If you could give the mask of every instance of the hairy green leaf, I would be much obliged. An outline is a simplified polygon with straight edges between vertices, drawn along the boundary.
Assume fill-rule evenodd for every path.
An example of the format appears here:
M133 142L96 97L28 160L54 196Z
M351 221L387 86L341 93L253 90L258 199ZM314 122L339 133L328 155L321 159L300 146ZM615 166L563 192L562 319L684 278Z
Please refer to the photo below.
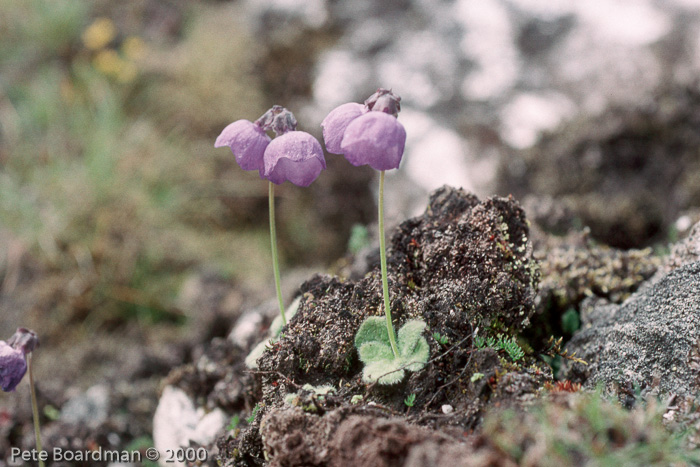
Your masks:
M391 347L383 342L375 341L371 341L363 344L358 348L358 354L361 361L366 364L378 361L389 360L393 360L394 356Z
M401 362L398 358L393 360L382 360L366 364L363 370L363 381L369 383L377 381L379 384L386 385L390 385L398 383L405 377L405 370L399 369L401 366Z
M402 357L412 354L415 347L421 338L421 334L426 327L426 323L420 320L411 320L406 322L398 332L398 342L399 352Z
M375 341L383 342L390 346L389 336L386 325L386 320L382 317L374 316L366 319L359 328L355 337L355 346L359 349L360 346L365 343Z
M425 365L429 358L429 346L425 338L420 337L417 342L412 352L408 355L402 357L402 364L407 365L406 369L413 372L421 370Z

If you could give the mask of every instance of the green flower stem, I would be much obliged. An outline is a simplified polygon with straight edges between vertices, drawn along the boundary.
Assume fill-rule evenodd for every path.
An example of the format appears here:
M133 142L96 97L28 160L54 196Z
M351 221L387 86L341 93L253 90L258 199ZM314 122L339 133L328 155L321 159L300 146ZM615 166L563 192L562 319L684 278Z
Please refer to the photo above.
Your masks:
M30 391L32 408L37 452L42 453L42 445L40 431L40 427L38 406L36 396L34 380L33 376L32 353L30 352L27 357L28 369L29 375ZM39 458L39 467L45 467L44 461Z
M380 171L380 178L378 208L378 217L380 241L380 256L383 292L384 306L386 319L387 329L392 350L396 358L399 358L399 353L396 341L396 337L392 322L388 285L386 251L384 227L384 187L385 171Z
M269 212L270 232L272 256L274 276L277 296L279 308L282 319L282 324L284 327L287 323L285 315L282 295L281 290L281 284L279 268L276 233L275 218L274 187L274 185L270 180L269 185Z

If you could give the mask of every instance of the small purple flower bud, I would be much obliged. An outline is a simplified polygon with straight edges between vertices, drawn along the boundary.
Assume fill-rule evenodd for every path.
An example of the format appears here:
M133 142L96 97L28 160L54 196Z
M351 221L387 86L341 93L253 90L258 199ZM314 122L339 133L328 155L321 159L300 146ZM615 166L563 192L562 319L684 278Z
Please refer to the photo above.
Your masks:
M21 349L15 348L3 341L0 341L0 386L4 392L14 391L26 372L27 365L23 351Z
M262 177L276 184L280 184L285 181L289 181L294 184L303 187L309 186L318 176L322 170L327 167L321 146L317 139L308 133L300 131L291 131L274 139L267 148L264 155L264 172Z
M236 161L243 170L257 170L262 174L264 165L263 158L265 150L270 142L270 138L259 124L251 122L247 120L238 120L228 125L217 138L215 144L215 148L226 146L230 147L235 157Z
M326 116L321 125L323 130L323 136L327 151L334 154L342 154L341 145L344 133L351 121L360 116L367 111L366 107L361 104L355 103L346 103L334 109Z
M400 102L401 98L390 90L381 88L364 102L368 110L375 111L380 111L397 117L400 110Z
M403 126L394 116L383 112L378 112L371 111L351 121L346 130L341 145L341 150L345 157L351 164L358 166L366 164L377 170L383 171L398 168L403 155L406 138L406 132Z
M22 351L24 355L33 352L35 348L39 346L39 339L34 331L24 328L18 328L13 336L6 343L15 349Z

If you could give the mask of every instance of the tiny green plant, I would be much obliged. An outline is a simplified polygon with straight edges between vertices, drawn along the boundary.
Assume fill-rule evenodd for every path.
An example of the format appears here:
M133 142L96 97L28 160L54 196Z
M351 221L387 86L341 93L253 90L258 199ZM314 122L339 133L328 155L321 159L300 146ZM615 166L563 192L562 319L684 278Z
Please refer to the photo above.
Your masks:
M486 338L476 335L473 340L474 344L477 348L483 348L488 347L495 348L496 346L496 342L497 342L491 335Z
M435 332L434 334L433 332L433 337L438 343L442 345L446 345L449 341L449 339L445 336L441 335L439 332Z
M380 172L378 203L378 217L380 261L384 311L384 325L382 318L374 316L367 318L356 333L355 343L360 359L365 365L363 372L363 381L388 385L400 382L405 377L405 371L418 371L424 367L429 357L429 346L421 333L427 325L419 319L406 322L397 335L393 327L389 294L384 223L384 193L385 171L398 168L404 151L407 132L397 118L400 107L400 97L389 90L379 89L362 104L346 103L332 110L322 123L324 141L328 152L342 155L354 166L368 165Z
M367 227L361 224L354 224L351 229L350 236L348 242L348 249L352 254L356 255L371 244Z
M497 339L491 336L486 338L479 336L474 336L473 342L475 347L480 348L490 347L496 350L501 350L506 352L513 362L516 362L524 357L525 354L522 348L519 346L514 337L505 337L499 333Z
M253 409L250 416L246 418L246 420L248 424L252 424L261 408L261 404L257 403Z
M429 347L427 341L421 334L426 325L422 320L411 320L405 323L398 333L398 355L393 353L390 339L384 319L380 317L370 317L362 323L355 337L355 345L358 350L359 358L365 365L363 371L363 380L370 383L375 381L380 384L387 385L395 384L403 380L406 371L419 371L424 367L429 357Z
M562 329L565 333L570 334L574 334L580 327L580 319L579 314L574 308L570 308L561 316Z
M412 393L405 398L404 403L409 408L414 406L416 395L415 393Z
M521 347L516 343L514 336L509 339L499 340L500 348L506 352L513 362L516 362L524 357L524 352Z
M240 422L240 417L236 413L231 419L226 429L229 431L235 430L238 426Z

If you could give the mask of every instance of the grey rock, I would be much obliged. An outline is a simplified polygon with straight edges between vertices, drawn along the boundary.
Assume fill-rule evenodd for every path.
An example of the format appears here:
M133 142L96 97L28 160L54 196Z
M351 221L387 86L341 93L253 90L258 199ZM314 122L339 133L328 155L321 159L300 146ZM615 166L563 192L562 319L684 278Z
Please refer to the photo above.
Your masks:
M667 393L687 395L697 390L698 376L689 364L693 349L700 345L700 262L694 262L675 269L655 282L639 290L621 305L611 305L602 301L594 302L588 310L584 310L583 322L588 324L572 338L567 347L570 353L574 352L587 362L588 366L577 363L568 363L564 369L564 375L571 380L584 380L587 387L594 387L600 383L629 395L638 388L645 393Z

